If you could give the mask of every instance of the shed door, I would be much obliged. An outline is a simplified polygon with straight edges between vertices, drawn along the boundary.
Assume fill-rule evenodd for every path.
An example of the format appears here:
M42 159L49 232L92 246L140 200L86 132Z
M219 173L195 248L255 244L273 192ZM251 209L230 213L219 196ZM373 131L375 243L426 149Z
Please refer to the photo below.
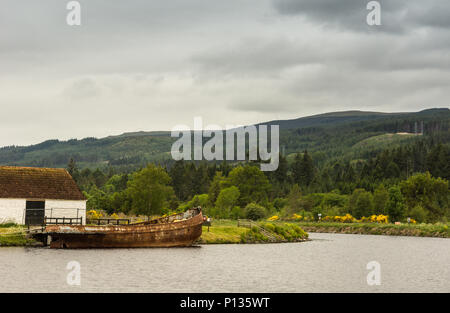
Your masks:
M43 225L44 223L45 207L45 201L26 201L26 207L25 224L28 225Z

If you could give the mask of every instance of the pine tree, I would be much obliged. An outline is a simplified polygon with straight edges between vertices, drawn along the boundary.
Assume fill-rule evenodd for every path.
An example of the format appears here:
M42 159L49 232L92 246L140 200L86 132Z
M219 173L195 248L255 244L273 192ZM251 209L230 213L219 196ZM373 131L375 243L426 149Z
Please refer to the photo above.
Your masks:
M301 169L301 180L305 186L309 186L313 180L314 178L314 166L313 161L311 157L306 150L305 150L303 155Z

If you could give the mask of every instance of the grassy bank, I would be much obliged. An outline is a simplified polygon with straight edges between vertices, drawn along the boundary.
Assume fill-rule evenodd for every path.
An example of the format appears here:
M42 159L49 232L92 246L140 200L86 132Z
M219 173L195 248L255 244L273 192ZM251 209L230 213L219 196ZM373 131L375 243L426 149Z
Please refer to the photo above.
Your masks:
M237 227L237 222L229 220L216 220L210 228L203 226L203 232L201 237L198 242L201 244L226 244L249 243L291 242L302 241L308 239L308 234L302 230L299 226L291 223L254 223L252 228L241 227Z
M346 223L320 222L297 222L295 223L308 232L336 233L353 234L387 235L394 236L406 236L429 237L450 238L450 231L448 225L444 224L403 224L399 225L389 224L365 223Z
M34 245L35 241L26 237L26 235L24 227L12 224L2 224L0 227L0 246L23 246Z

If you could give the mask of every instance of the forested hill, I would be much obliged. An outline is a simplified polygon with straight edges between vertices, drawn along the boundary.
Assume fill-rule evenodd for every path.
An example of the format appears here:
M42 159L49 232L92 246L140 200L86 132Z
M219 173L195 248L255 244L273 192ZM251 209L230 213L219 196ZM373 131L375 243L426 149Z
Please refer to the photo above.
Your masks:
M280 138L281 150L288 157L294 153L306 150L311 152L317 165L340 159L356 160L369 158L384 149L410 143L421 138L429 138L447 145L450 143L450 111L447 107L443 109L430 109L418 112L402 113L387 113L352 111L329 113L289 120L271 121L263 124L279 124L281 131ZM74 139L66 141L50 140L32 146L13 146L0 148L0 165L36 166L41 167L66 167L69 160L74 159L79 167L102 168L110 166L127 170L138 168L149 162L170 163L170 148L174 139L170 137L170 132L145 132L125 133L121 135L102 138L87 138L80 140ZM424 135L414 135L421 132L422 122L424 126Z
M445 109L429 109L418 112L388 113L376 112L354 111L333 112L294 119L286 120L277 120L264 123L261 125L268 124L280 125L280 129L286 130L287 129L295 129L319 126L336 126L340 124L347 124L353 122L370 121L384 119L384 120L393 119L398 120L404 118L410 118L426 116L428 117L437 116L442 113L446 114L450 113L449 109L443 108Z

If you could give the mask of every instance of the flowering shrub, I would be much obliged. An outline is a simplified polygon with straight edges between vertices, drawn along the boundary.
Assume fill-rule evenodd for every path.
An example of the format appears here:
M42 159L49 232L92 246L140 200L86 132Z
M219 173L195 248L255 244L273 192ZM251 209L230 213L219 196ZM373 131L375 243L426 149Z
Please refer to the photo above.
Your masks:
M115 213L113 213L110 217L114 219L118 219L120 217Z
M356 219L351 215L347 213L346 215L342 216L335 216L335 221L341 222L344 223L349 223L356 222Z
M381 214L379 215L372 215L369 217L363 217L358 221L361 222L380 223L384 223L384 224L388 223L388 216Z
M273 216L269 218L268 217L268 221L274 221L279 220L279 216L275 215Z
M352 215L348 214L347 214L343 216L324 216L326 217L322 218L322 221L335 222L349 223L356 222L356 220Z
M343 216L326 216L321 220L331 222L352 223L356 222L369 223L388 223L388 216L382 214L378 215L373 215L369 217L362 217L362 218L358 220L351 215L347 214Z
M296 220L298 221L302 220L303 217L300 215L294 213L291 217L290 219L292 220Z
M387 224L388 222L388 216L381 214L376 217L376 222L379 223L383 223Z
M91 210L87 212L87 218L92 219L98 219L103 217L103 214L100 212L95 210Z
M322 218L322 222L323 221L331 222L334 221L334 217L330 216L326 216Z

